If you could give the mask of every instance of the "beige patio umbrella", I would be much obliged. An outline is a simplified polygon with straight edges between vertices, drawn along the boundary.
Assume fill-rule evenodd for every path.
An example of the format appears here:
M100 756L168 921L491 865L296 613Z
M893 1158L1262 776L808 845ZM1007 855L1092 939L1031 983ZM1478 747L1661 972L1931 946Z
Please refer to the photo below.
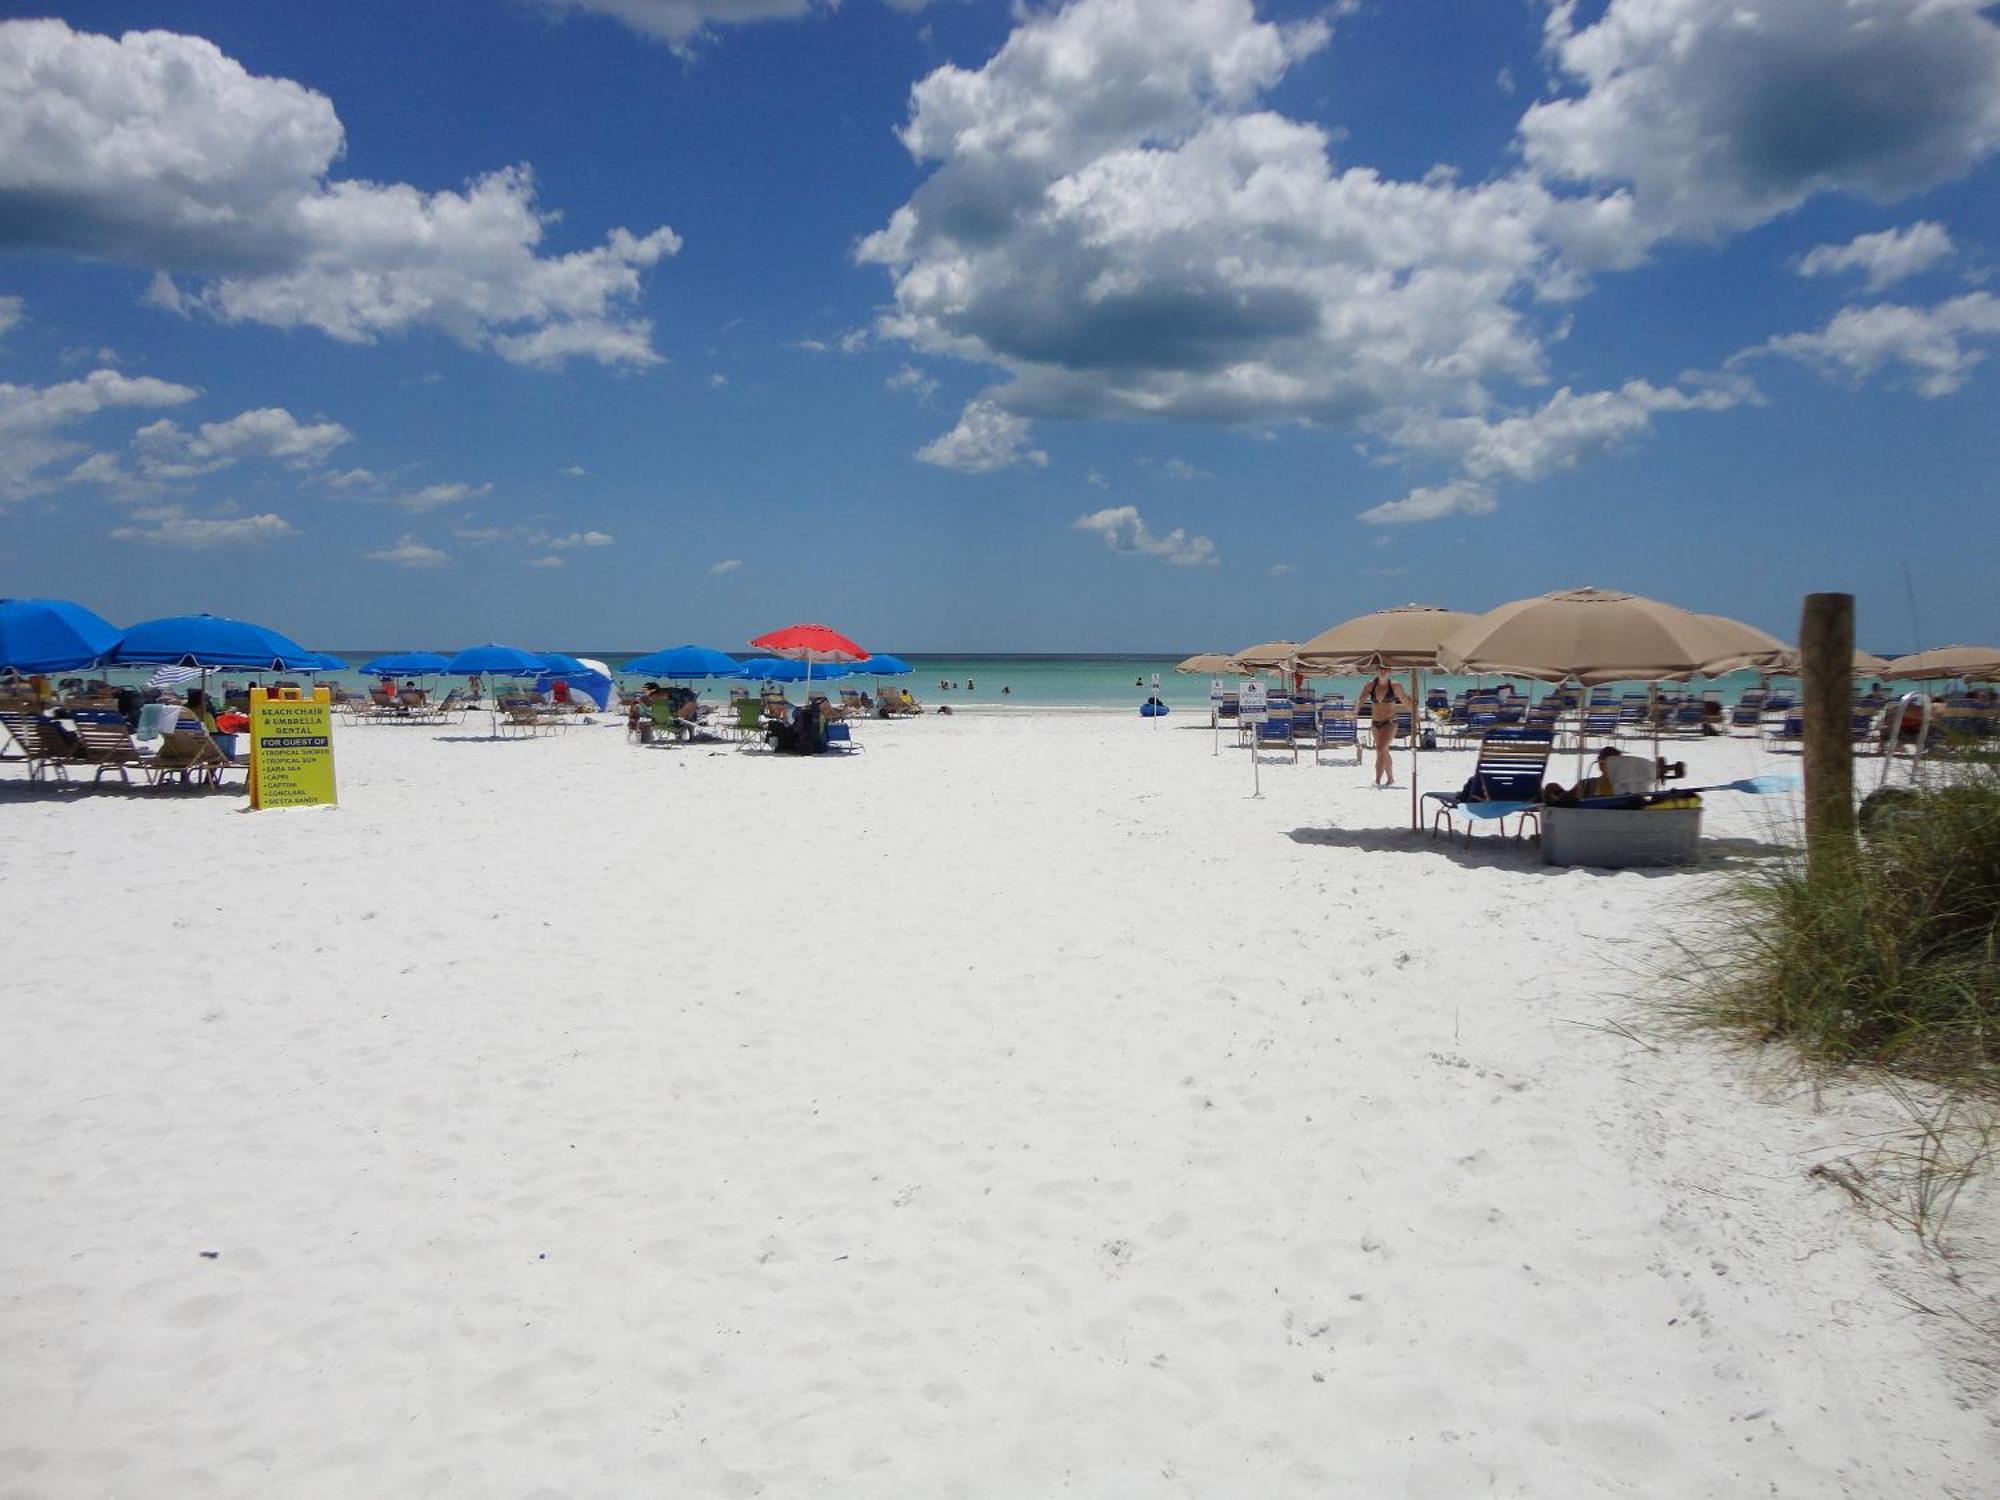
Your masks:
M1299 646L1299 668L1312 676L1374 668L1374 663L1409 671L1412 718L1410 785L1412 828L1421 827L1418 761L1422 696L1421 672L1435 666L1439 647L1445 638L1478 617L1439 606L1413 603L1360 615L1323 631Z
M1743 669L1753 669L1764 672L1780 671L1786 658L1796 660L1797 651L1776 637L1754 626L1719 615L1699 614L1695 617L1713 626L1731 643L1730 655L1704 664L1701 674L1712 676Z
M1583 587L1503 604L1453 634L1440 648L1438 663L1447 671L1518 676L1554 682L1575 681L1585 687L1620 681L1681 680L1727 660L1743 646L1744 636L1716 622L1669 604L1619 591ZM1579 766L1583 753L1580 707L1578 744Z
M1573 680L1587 687L1619 681L1656 681L1686 678L1741 651L1743 636L1708 618L1659 601L1617 591L1583 587L1502 604L1451 635L1441 646L1437 663L1448 671L1516 676L1555 682Z
M1852 671L1855 676L1882 676L1890 663L1885 658L1857 649L1853 654ZM1796 648L1787 648L1780 664L1769 669L1775 675L1798 676L1801 668L1801 657Z
M1438 648L1445 637L1478 617L1472 614L1450 610L1440 606L1413 603L1363 614L1331 627L1296 647L1303 668L1315 675L1348 670L1365 657L1380 657L1384 664L1396 669L1434 667Z
M1279 640L1248 647L1233 654L1233 659L1242 668L1253 672L1266 670L1287 671L1293 669L1300 649L1298 643L1290 640Z
M2000 648L1981 646L1948 646L1893 659L1884 664L1880 674L1893 678L1915 681L1950 678L1986 682L2000 681Z
M1234 658L1220 653L1198 653L1180 662L1174 669L1176 673L1215 677L1225 675L1240 675L1251 671ZM1216 734L1213 753L1219 754L1219 735L1220 723L1217 710L1211 701L1211 728Z
M1221 653L1199 653L1180 662L1174 669L1177 673L1213 676L1217 675L1240 674L1244 669L1236 659Z

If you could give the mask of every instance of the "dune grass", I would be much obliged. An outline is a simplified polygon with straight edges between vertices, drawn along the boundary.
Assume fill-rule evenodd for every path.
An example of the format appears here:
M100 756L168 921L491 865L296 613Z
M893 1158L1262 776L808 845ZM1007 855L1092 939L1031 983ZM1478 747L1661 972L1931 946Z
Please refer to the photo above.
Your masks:
M1881 809L1850 861L1838 861L1809 881L1802 859L1775 862L1743 876L1714 901L1698 937L1683 941L1664 1004L1682 1022L1752 1040L1785 1043L1814 1069L1872 1068L1966 1093L2000 1097L2000 768L1959 762L1922 793Z

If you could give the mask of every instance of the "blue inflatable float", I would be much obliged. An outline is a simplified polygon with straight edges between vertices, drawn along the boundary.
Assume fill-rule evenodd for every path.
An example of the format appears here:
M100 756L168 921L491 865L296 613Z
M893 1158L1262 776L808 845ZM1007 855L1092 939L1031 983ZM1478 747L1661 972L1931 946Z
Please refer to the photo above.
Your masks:
M1157 700L1150 700L1139 709L1141 716L1150 718L1164 716L1170 712L1169 706Z

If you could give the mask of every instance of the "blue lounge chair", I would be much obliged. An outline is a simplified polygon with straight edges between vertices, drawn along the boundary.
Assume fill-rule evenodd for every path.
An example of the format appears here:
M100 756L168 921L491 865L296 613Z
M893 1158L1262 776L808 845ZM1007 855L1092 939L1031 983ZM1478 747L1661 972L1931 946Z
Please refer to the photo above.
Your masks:
M1266 749L1289 750L1295 763L1297 759L1297 745L1293 733L1292 707L1289 698L1281 699L1273 697L1267 700L1266 718L1256 727L1252 753L1261 755Z
M1431 823L1434 838L1441 823L1450 837L1456 831L1453 814L1461 811L1467 816L1466 841L1470 845L1473 819L1498 819L1504 835L1506 817L1518 816L1516 836L1524 834L1528 818L1534 818L1539 829L1540 799L1553 740L1542 732L1499 728L1485 736L1468 790L1475 786L1481 795L1469 797L1464 792L1430 792L1424 799L1438 804Z
M1768 694L1763 689L1746 689L1731 711L1730 722L1732 729L1749 729L1754 733L1760 728L1763 713Z
M1322 752L1328 749L1345 750L1352 748L1354 764L1361 764L1362 752L1355 711L1342 703L1330 703L1320 706L1314 742L1316 764L1322 764Z

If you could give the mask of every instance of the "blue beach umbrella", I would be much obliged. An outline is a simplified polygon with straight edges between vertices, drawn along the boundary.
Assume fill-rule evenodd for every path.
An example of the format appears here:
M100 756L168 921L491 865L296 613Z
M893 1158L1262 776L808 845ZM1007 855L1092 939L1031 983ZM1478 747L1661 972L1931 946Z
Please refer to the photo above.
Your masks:
M450 659L441 653L421 651L391 652L373 658L357 669L361 673L374 676L405 676L439 674L447 670Z
M341 671L348 670L349 664L342 658L326 652L316 652L311 654L317 659L314 665L298 669L308 672Z
M544 653L545 670L537 676L534 685L536 692L548 693L557 681L565 682L571 691L587 696L600 711L608 709L614 686L610 676L580 659L560 653Z
M25 674L68 670L92 664L117 641L119 630L87 608L69 601L50 599L0 599L0 669Z
M159 619L139 623L124 631L100 659L106 665L162 664L205 669L233 668L257 671L293 671L311 668L320 657L277 631L246 622L203 614Z
M741 663L743 676L762 681L793 682L803 681L805 677L804 663L774 658L755 658Z
M466 648L450 658L442 670L453 675L539 676L546 668L546 661L542 655L504 644L485 643Z
M774 658L758 658L742 664L744 675L755 679L791 683L813 680L829 680L849 675L852 669L846 665L833 663L812 663Z
M865 659L851 664L851 670L857 674L868 674L880 677L909 674L914 670L906 661L890 653L876 653Z
M741 677L745 675L742 664L727 653L717 649L692 644L670 647L627 662L622 670L629 675L671 678Z

